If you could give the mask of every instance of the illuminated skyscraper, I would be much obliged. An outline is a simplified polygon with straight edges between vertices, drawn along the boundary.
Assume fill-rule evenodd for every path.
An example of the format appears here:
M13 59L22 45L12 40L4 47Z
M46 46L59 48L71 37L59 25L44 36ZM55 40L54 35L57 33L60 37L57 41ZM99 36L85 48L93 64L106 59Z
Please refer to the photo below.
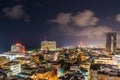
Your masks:
M116 45L117 41L116 40L116 33L114 32L108 32L110 33L106 33L106 51L109 52L114 53L116 50Z
M15 43L17 44L11 46L11 52L16 52L21 53L25 53L25 46L19 43Z
M52 51L56 50L56 42L54 41L42 41L41 44L41 50L46 50L47 49Z

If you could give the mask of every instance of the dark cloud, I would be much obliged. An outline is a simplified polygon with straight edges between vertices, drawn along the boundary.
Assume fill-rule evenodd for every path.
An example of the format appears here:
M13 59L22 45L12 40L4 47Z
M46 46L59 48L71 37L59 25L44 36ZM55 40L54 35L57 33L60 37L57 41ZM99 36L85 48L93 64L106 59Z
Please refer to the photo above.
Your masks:
M91 26L96 25L99 20L97 17L95 17L93 12L89 10L86 10L82 12L79 12L75 15L74 15L71 13L59 13L56 19L48 20L51 22L53 22L59 24L68 25L70 23L74 23L72 24L77 25L81 27Z
M117 14L116 17L116 19L119 23L120 21L120 14Z
M28 22L29 21L31 20L28 18L31 18L27 15L29 14L25 14L27 13L23 10L23 6L21 5L15 5L17 6L3 8L3 10L2 10L4 14L4 16L12 19L23 19Z
M78 12L78 14L74 16L73 17L73 21L76 25L81 26L83 27L96 25L99 20L96 16L95 18L95 16L94 12L93 12L89 10L86 10L82 12Z
M49 20L49 22L52 22L60 24L67 25L71 22L72 16L71 15L73 14L69 13L59 13L56 19Z
M101 20L93 15L95 15L95 13L94 12L89 10L86 10L82 12L78 12L78 14L74 15L71 14L73 13L62 13L58 14L58 15L56 19L49 20L53 23L57 23L58 26L53 28L54 29L50 31L55 33L51 35L53 35L60 34L64 36L67 35L65 36L77 37L81 37L85 39L83 40L87 40L88 44L92 44L96 42L97 44L95 45L100 45L104 43L105 41L105 34L106 32L110 32L113 31L112 28L111 28L107 26L105 26L97 25L98 20Z

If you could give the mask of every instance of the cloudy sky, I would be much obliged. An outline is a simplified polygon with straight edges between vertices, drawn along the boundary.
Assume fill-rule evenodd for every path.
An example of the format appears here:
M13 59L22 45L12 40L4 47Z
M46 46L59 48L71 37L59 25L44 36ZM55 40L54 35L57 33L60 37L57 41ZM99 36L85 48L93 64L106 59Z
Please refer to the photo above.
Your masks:
M27 49L31 49L40 48L40 41L45 40L53 40L57 42L59 48L60 47L72 45L80 45L81 40L85 45L96 46L105 46L105 34L106 32L110 32L112 31L117 32L118 36L117 35L118 43L118 47L120 43L120 4L119 6L120 1L118 0L0 0L0 48L0 52L10 50L11 45L17 43L15 42L20 42L25 45Z

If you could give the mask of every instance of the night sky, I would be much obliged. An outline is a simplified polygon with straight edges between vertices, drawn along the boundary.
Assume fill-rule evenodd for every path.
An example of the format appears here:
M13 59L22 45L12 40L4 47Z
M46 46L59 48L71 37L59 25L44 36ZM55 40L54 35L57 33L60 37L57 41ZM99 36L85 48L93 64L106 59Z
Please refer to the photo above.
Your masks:
M55 41L57 42L57 46L60 47L72 45L79 45L82 40L83 44L83 45L98 46L104 46L105 44L105 33L113 31L117 32L118 36L117 35L118 41L118 45L119 47L120 35L120 0L0 0L0 52L9 51L12 44L15 44L16 42L20 42L24 45L25 45L27 50L40 48L40 42L43 40L50 40Z

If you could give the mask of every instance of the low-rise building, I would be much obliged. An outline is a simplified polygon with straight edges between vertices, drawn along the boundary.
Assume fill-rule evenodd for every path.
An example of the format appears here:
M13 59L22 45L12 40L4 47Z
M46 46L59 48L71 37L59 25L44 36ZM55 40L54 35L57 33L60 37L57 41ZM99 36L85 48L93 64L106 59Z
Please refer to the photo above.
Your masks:
M103 64L92 64L90 68L90 80L120 80L120 69L117 69L119 68L115 65Z
M113 64L113 60L112 57L99 57L95 59L94 58L94 63L97 64L111 64L112 65Z
M13 61L12 61L10 62L9 62L5 64L2 66L0 66L4 69L8 69L12 71L12 75L16 75L20 73L21 73L21 64L17 62Z
M9 57L4 56L0 56L0 66L10 61Z
M70 66L70 70L78 71L80 69L79 64L75 64Z
M53 80L57 79L57 73L55 73L54 69L50 68L44 68L46 69L39 70L31 77L32 79L37 80L41 79L42 80Z

